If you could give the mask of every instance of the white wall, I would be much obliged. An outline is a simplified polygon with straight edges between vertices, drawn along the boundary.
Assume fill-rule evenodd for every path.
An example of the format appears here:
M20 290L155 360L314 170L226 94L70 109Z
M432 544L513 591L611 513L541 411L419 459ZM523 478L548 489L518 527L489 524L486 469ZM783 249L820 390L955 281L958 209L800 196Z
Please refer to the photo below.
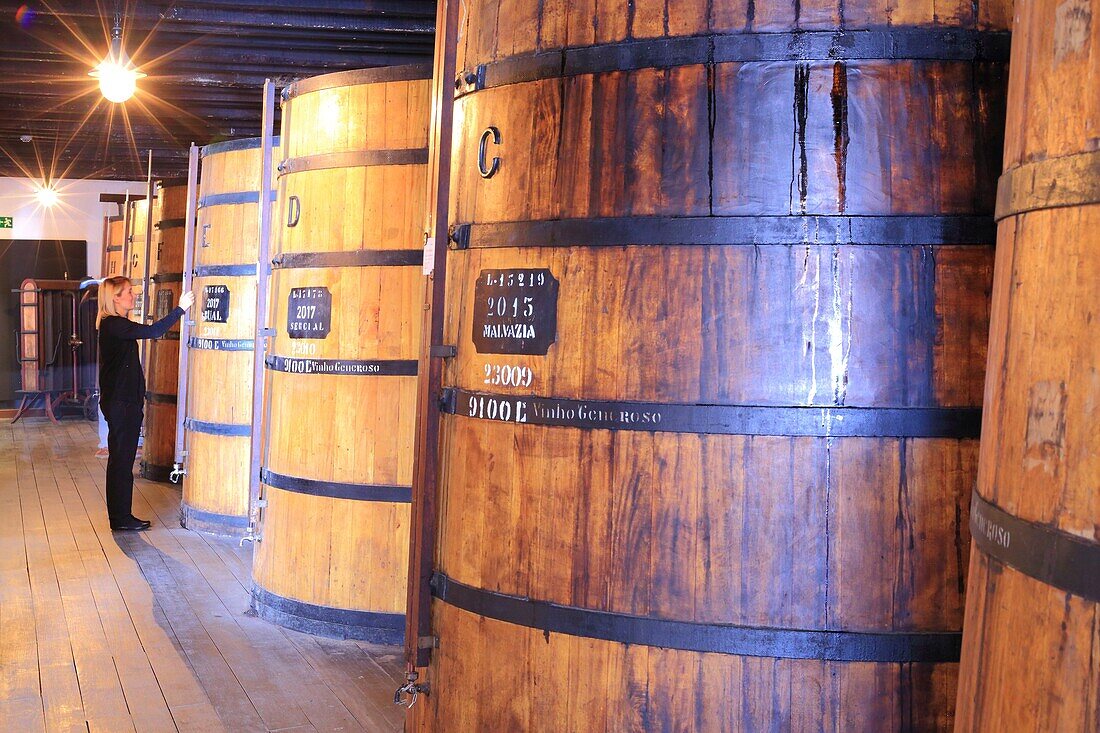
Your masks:
M99 278L102 255L103 219L105 215L119 215L119 205L99 202L100 193L128 193L145 196L146 181L118 181L59 179L55 185L60 197L59 203L48 209L42 207L35 198L36 183L30 179L0 177L0 216L13 216L13 229L0 229L0 239L54 239L87 240L88 275ZM79 277L84 273L73 273L71 277Z

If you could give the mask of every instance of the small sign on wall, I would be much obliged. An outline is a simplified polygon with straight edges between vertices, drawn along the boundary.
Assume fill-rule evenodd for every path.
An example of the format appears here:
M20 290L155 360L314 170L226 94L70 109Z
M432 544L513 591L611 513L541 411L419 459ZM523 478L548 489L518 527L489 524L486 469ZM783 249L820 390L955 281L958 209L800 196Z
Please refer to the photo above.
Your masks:
M0 216L0 229L13 229L13 216Z

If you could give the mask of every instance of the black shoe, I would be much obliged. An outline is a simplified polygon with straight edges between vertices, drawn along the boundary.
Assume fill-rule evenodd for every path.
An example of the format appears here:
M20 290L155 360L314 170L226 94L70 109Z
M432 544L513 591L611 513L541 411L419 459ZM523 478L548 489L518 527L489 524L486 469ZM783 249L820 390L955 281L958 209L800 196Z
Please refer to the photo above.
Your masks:
M139 519L131 515L126 519L115 522L111 522L110 526L113 531L139 531L148 529L151 525L150 521Z

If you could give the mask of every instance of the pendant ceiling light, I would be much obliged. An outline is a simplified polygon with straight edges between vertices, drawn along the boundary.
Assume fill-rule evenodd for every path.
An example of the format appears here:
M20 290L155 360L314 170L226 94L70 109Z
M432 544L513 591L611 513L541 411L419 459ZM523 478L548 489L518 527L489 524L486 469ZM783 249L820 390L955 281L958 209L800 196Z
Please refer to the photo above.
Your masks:
M108 101L115 103L125 102L132 97L136 89L136 80L147 75L134 67L123 49L122 38L121 13L115 13L110 49L106 57L88 75L98 79L101 92Z

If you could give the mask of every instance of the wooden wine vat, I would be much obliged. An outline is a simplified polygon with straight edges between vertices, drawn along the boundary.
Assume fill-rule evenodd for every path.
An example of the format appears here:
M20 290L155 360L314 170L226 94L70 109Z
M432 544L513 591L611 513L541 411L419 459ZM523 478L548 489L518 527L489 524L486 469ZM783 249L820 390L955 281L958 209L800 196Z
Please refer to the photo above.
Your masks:
M109 277L123 274L125 229L124 230L124 217L105 217L105 241L104 264L102 271L102 277Z
M146 234L149 224L149 208L146 200L132 201L128 204L126 247L126 276L130 278L135 296L135 309L130 317L140 322L147 322L147 317L143 310L145 302L143 296L146 271ZM150 249L150 258L155 255L155 243ZM155 271L151 269L150 276Z
M259 137L218 143L201 148L202 177L199 192L193 287L196 297L195 323L187 343L190 350L186 416L185 420L187 459L182 495L182 524L189 529L230 536L244 536L249 522L250 437L252 432L253 357L256 307L256 278L259 243L258 205L260 172L263 156Z
M140 475L151 480L167 482L173 466L176 422L180 330L178 321L162 338L151 340L146 375L145 435ZM157 192L159 217L155 224L155 274L152 279L152 320L158 320L166 315L178 304L182 288L184 236L187 196L186 183L174 182L157 182Z
M963 613L969 495L976 472L995 230L991 217L1002 136L1009 8L1002 3L930 5L714 4L515 3L475 0L461 16L444 343L458 348L445 366L431 638L430 693L410 711L410 730L943 731L952 729Z
M1004 162L997 198L998 242L979 477L971 511L972 546L958 701L958 731L1066 731L1094 733L1100 729L1100 429L1100 308L1097 298L1100 275L1100 154L1096 149L1095 121L1100 113L1100 99L1086 79L1095 79L1100 69L1100 1L1021 0L1016 4Z
M253 606L262 618L312 633L396 643L401 639L405 604L420 307L423 284L421 271L426 189L429 64L337 73L296 82L283 92L282 147L270 286L274 332L266 361L265 449L263 461L262 541L255 547Z

